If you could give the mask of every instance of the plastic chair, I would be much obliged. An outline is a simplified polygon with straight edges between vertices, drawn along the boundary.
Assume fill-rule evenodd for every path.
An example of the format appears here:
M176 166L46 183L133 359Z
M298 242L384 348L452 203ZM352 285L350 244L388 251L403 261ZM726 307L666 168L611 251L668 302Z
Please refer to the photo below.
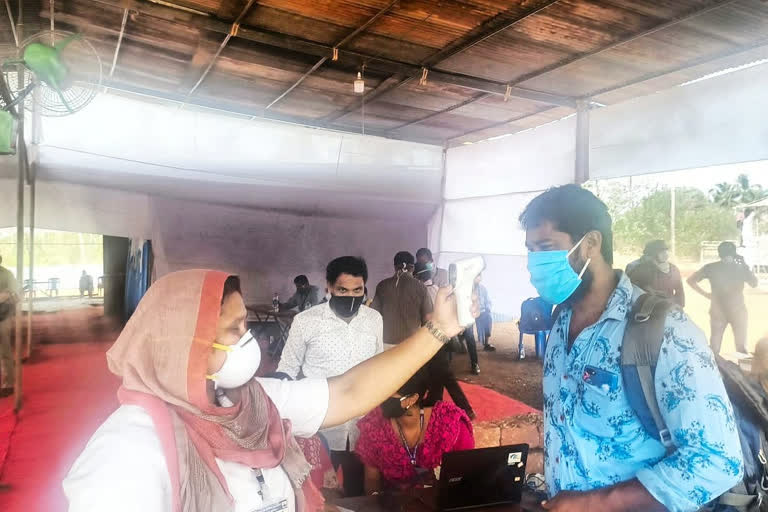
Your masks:
M548 303L539 297L526 299L521 306L521 316L518 325L520 334L519 341L519 359L525 359L525 351L522 337L526 334L531 334L535 336L535 350L537 358L543 359L546 348L546 342L548 334L552 326L552 305Z

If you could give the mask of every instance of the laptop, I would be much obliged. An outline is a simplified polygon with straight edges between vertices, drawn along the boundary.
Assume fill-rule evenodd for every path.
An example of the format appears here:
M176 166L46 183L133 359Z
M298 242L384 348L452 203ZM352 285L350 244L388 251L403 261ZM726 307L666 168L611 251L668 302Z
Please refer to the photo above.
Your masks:
M529 445L521 444L444 453L442 461L438 485L438 509L442 511L453 511L493 505L516 504L520 502L526 475L525 470Z

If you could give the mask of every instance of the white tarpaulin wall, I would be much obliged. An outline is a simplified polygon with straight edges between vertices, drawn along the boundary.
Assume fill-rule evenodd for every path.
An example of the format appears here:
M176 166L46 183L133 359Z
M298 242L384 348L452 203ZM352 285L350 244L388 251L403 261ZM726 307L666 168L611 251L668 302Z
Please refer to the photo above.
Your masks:
M575 181L575 117L484 143L450 148L447 153L442 229L438 245L433 241L432 250L438 252L441 266L466 255L485 254L488 267L484 281L494 302L495 312L507 316L519 316L520 302L535 293L528 281L523 233L518 228L517 218L523 207L536 193L549 187ZM762 65L592 111L590 125L590 178L597 179L768 159L768 66Z
M314 284L324 287L324 268L335 256L362 255L369 261L370 289L393 272L392 256L399 250L414 251L428 243L428 221L440 204L440 187L443 171L442 147L246 119L101 93L87 109L70 116L44 119L41 143L38 148L37 227L87 232L152 240L157 275L192 267L218 268L240 274L248 301L269 301L276 290L283 297L294 291L293 276L306 273ZM0 199L9 199L0 210L0 226L15 226L15 157L0 157Z
M591 131L590 178L595 179L617 177L768 159L768 95L765 88L768 83L768 65L761 65L654 94L605 108L593 110L591 114Z
M518 217L527 203L540 191L555 184L571 182L574 175L574 157L575 119L571 118L518 134L484 143L448 149L444 209L439 249L439 265L446 266L452 261L474 254L484 254L487 267L483 280L494 305L494 312L506 318L519 316L520 303L527 298L536 295L528 280L526 265L525 235L519 226Z
M80 185L40 182L37 188L37 226L42 228L85 232L152 240L155 269L158 277L173 271L194 268L214 268L242 275L245 298L252 302L269 302L274 291L285 297L294 291L293 276L307 274L312 283L324 288L325 265L333 258L347 254L365 256L369 266L369 290L373 290L378 282L393 273L392 257L399 250L413 251L427 243L426 224L381 220L314 217L209 204L197 201L179 200ZM2 209L0 213L0 226L15 226L15 211ZM0 190L15 190L15 180L0 179Z

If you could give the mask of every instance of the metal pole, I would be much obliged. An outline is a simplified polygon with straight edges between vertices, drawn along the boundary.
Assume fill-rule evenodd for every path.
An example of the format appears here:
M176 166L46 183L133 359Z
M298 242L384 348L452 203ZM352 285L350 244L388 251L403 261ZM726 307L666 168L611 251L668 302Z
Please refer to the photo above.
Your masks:
M123 14L120 31L119 34L118 39L114 53L112 62L109 74L109 77L112 77L114 73L119 53L124 35L128 17L129 9L125 7Z
M28 272L30 285L30 292L28 296L27 309L27 329L25 359L30 358L32 351L32 321L34 309L34 249L35 235L36 169L40 139L41 123L40 100L40 89L36 88L33 92L33 104L31 136L34 149L35 161L30 163L28 158L25 159L26 163L25 168L27 172L27 181L30 187L29 224L30 222L29 241L29 268Z
M589 133L590 128L589 111L589 106L590 102L586 100L577 101L575 155L575 180L577 184L581 184L585 182L589 179Z
M15 44L18 47L20 43L18 35L16 31L16 26L14 22L9 0L5 0L5 4L11 26L12 33L14 38Z
M670 237L671 255L674 260L676 257L676 188L674 184L671 187L670 221L670 225L671 235Z
M18 157L17 204L17 270L16 275L19 288L19 305L22 303L23 295L24 234L24 183L26 176L24 161L24 106L22 102L19 106L18 135L17 147ZM22 401L22 331L21 308L17 305L15 321L15 343L14 366L15 371L14 394L14 411L20 411ZM23 6L24 0L19 0L19 6L17 32L19 40L23 40ZM20 64L17 69L18 77L18 84L23 88L24 78L24 67Z

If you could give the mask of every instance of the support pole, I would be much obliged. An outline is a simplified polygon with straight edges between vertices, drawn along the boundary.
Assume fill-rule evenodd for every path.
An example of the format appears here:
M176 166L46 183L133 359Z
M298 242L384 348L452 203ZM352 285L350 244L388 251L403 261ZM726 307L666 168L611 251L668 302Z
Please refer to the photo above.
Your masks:
M24 187L26 176L24 161L24 139L23 135L24 125L24 107L20 104L20 114L18 124L17 157L18 161L17 194L17 265L16 274L18 285L18 298L15 320L15 348L14 361L15 379L14 408L17 412L21 408L22 392L22 353L23 349L22 336L22 307L24 292L24 281L23 277L24 263ZM19 70L19 80L23 80L23 70Z
M37 163L39 155L40 134L41 130L40 91L37 87L33 92L33 107L31 133L33 149L33 159L25 158L25 170L27 174L27 182L30 188L29 201L29 268L28 272L30 285L30 290L27 303L27 330L25 354L25 360L32 355L32 324L34 309L34 277L35 231L36 177ZM25 151L25 156L29 156Z
M24 160L25 156L24 135L24 107L23 102L19 105L18 136L17 145L18 167L17 194L17 270L16 274L18 285L18 298L15 322L15 335L14 340L15 344L14 363L15 376L14 389L14 410L19 412L22 402L22 332L21 305L23 297L24 233L24 186L26 175ZM23 8L24 0L19 0L19 6L17 32L19 41L23 40ZM18 83L23 88L24 80L24 65L19 65L17 69L18 77Z
M672 259L676 259L676 188L674 184L672 184L670 192L671 196L670 211L670 251Z
M589 149L590 145L589 138L590 123L589 100L581 100L577 102L576 125L575 158L575 180L576 184L582 184L589 179Z

